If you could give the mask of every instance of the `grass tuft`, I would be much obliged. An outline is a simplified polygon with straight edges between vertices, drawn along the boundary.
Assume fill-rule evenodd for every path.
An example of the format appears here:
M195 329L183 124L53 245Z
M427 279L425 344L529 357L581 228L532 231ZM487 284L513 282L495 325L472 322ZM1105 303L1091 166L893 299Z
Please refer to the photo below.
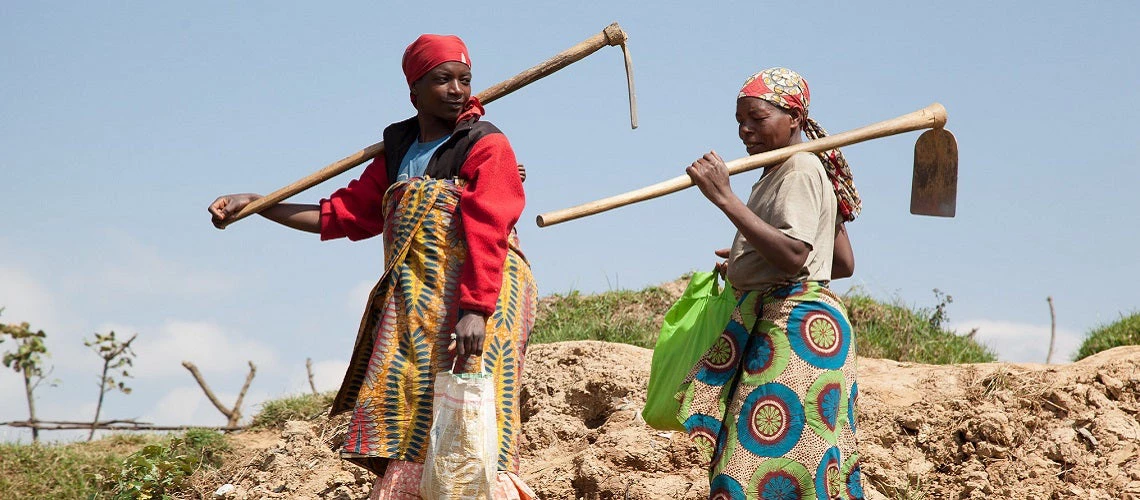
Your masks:
M1140 345L1140 312L1135 312L1109 324L1098 326L1089 332L1074 357L1074 361L1079 360L1105 350L1124 345Z
M335 392L326 392L316 395L308 393L267 401L262 404L259 413L253 417L252 428L282 428L287 421L294 420L311 420L328 412L335 397Z
M941 327L941 321L945 316L945 301L933 310L912 309L898 303L887 304L855 291L843 297L856 337L858 356L931 364L947 364L993 362L997 359L993 351L966 335L960 335Z
M653 349L665 313L677 299L687 283L687 275L678 280L658 287L648 287L638 291L619 290L590 295L573 292L563 295L557 294L541 298L537 320L531 342L544 343L574 340L597 340L630 344ZM947 318L947 308L953 298L936 290L935 295L939 302L933 309L911 308L900 303L886 304L856 291L841 298L848 309L855 333L857 353L861 356L933 364L996 362L996 354L967 335L959 335L942 327Z
M143 446L161 440L157 435L117 434L96 441L59 444L34 444L0 443L0 498L52 499L65 498L87 498L100 492L96 476L118 468L123 459Z
M576 340L596 340L629 344L650 348L654 346L665 313L678 296L661 287L648 287L639 291L619 290L591 295L584 295L576 291L563 295L556 294L540 300L538 315L530 343L547 343Z
M213 430L193 429L180 435L168 436L153 434L118 434L94 441L58 444L26 444L0 443L0 498L41 499L90 498L103 499L169 498L170 494L177 491L183 479L199 467L220 465L222 453L229 449L227 438Z

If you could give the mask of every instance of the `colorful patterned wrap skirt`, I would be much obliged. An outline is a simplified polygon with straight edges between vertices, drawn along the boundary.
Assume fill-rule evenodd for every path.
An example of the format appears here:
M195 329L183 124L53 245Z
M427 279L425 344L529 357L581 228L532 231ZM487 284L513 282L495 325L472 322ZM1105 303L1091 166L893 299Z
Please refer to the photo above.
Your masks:
M683 402L678 416L709 464L710 499L863 499L855 421L857 394L854 335L843 303L821 282L806 282L784 286L767 293L738 291L738 306L723 333L680 386L677 397Z
M431 424L434 377L439 372L450 370L454 359L447 351L458 318L458 276L468 254L457 210L462 181L417 178L391 186L384 197L385 224L384 233L385 271L372 292L363 316L346 376L332 407L332 415L352 410L351 421L340 456L382 476L390 459L422 463L427 450ZM500 451L498 469L517 473L521 427L519 400L524 354L537 308L537 288L528 263L519 248L518 237L512 229L503 270L503 282L495 312L487 320L481 370L492 375L496 389Z

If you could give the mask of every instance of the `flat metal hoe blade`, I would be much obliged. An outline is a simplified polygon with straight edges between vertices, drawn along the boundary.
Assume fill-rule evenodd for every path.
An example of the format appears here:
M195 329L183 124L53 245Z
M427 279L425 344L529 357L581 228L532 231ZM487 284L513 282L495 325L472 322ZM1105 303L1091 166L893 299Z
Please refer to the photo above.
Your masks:
M922 133L915 145L914 164L910 210L911 214L945 217L955 217L956 201L958 170L958 150L956 141L952 133L942 128L935 128Z

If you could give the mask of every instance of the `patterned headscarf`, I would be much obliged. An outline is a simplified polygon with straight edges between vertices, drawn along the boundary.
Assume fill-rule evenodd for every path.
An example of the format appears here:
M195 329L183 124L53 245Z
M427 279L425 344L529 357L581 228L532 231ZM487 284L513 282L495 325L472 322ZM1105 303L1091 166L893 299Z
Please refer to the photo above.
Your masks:
M829 135L814 119L808 117L808 110L810 103L810 92L807 82L797 73L789 69L776 67L763 70L748 78L739 93L738 97L753 97L762 99L784 110L798 109L804 120L802 127L808 138L813 140ZM816 154L823 163L826 172L833 185L837 197L840 214L845 221L853 221L861 210L861 200L855 187L849 165L838 148Z

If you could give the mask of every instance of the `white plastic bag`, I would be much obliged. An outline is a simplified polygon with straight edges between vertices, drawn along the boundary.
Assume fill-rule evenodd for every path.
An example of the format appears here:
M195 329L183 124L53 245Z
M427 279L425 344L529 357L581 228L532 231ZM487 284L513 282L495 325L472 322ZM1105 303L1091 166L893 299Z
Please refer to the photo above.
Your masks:
M436 375L433 405L433 420L430 432L430 445L427 452L420 487L420 495L426 500L448 500L491 499L496 476L499 451L493 379L487 374L456 374L445 372Z

